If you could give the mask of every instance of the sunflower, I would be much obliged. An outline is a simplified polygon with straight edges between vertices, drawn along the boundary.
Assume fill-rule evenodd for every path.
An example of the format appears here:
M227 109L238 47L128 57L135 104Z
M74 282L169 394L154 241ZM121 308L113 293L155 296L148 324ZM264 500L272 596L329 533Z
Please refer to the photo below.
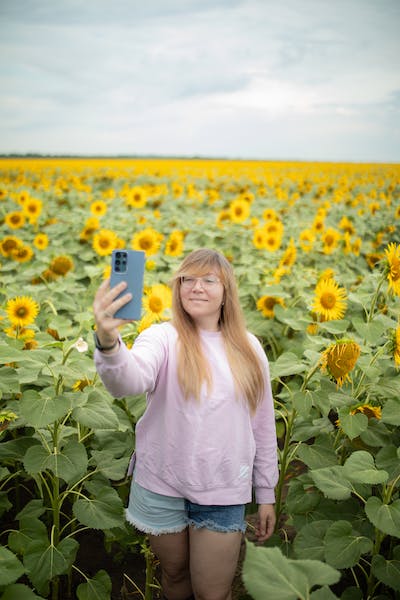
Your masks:
M300 232L299 237L299 242L301 249L305 252L309 252L312 250L315 240L315 236L314 232L310 229L305 229Z
M275 210L272 208L268 208L263 211L262 216L265 221L274 220L279 220L279 217Z
M395 362L396 367L400 367L400 324L396 329L392 331L391 340L391 348L393 353L393 357Z
M392 292L400 297L400 244L390 243L386 249L385 248L385 253L387 261L385 268L385 273L387 277L389 285L389 290L394 291Z
M73 269L74 265L73 260L69 256L61 255L54 258L51 262L49 268L52 272L58 276L65 276L69 271Z
M319 315L323 317L324 320L334 320L343 318L346 308L346 292L344 288L339 287L338 283L332 278L323 278L318 283L315 289L315 295L314 302L312 306L312 310Z
M23 212L19 211L13 211L11 212L6 214L5 217L5 222L8 227L12 229L18 229L24 226L25 224L25 216Z
M217 225L219 228L223 228L224 222L228 223L230 220L230 212L227 210L221 210L217 215L217 220L216 218Z
M12 325L18 327L25 327L33 323L39 311L39 306L31 297L25 296L19 296L9 300L6 306L6 313Z
M317 214L313 221L312 230L317 234L319 234L323 232L325 228L325 215L319 215Z
M107 210L107 205L104 201L100 200L99 200L92 202L90 206L90 212L96 217L100 217L106 214Z
M19 327L14 325L4 330L7 336L11 338L18 339L29 340L33 339L35 335L35 331L32 329L23 327Z
M15 236L9 235L11 236L7 236L0 241L0 250L1 254L5 257L10 257L14 251L23 245L23 243L21 239Z
M276 220L272 220L268 221L264 224L263 228L268 234L272 234L274 236L278 236L282 237L284 231L284 227L282 222L278 219Z
M281 235L276 233L268 233L265 239L265 249L271 252L275 252L279 249L281 245L282 239Z
M285 267L290 268L295 263L297 254L296 246L295 246L293 237L292 239L291 237L288 245L279 263L279 267Z
M137 208L142 208L146 205L147 201L147 196L146 192L144 188L139 186L135 186L126 192L125 202L128 207Z
M87 377L83 377L85 378L75 381L75 382L72 386L73 391L77 392L78 391L82 391L88 386L93 385L93 380L92 380Z
M322 235L323 249L323 254L331 254L335 248L336 248L341 237L340 233L336 231L336 230L332 228L328 228Z
M355 342L351 340L340 340L330 345L322 354L321 359L321 369L327 371L335 380L338 386L341 387L346 380L350 380L349 374L353 369L360 354L360 346Z
M274 318L274 309L277 304L284 306L284 302L282 298L266 295L265 295L258 299L256 306L257 306L257 310L261 311L263 315L267 318Z
M132 249L136 250L140 250L144 251L147 257L155 254L158 252L163 236L153 228L149 227L135 234L131 242Z
M9 423L17 419L19 417L15 413L9 410L3 409L2 409L0 413L0 431L4 431L8 427Z
M38 199L30 197L24 202L23 207L23 213L29 218L30 224L35 224L42 211L43 205L42 201Z
M381 419L381 407L379 406L374 406L370 404L364 404L358 406L350 411L350 415L354 415L358 413L362 413L366 415L368 419L373 418L377 419Z
M170 235L167 241L166 245L165 254L169 256L175 256L173 257L180 256L183 252L184 246L183 241L184 237L182 231L174 230Z
M34 253L31 247L27 245L21 245L21 246L14 250L11 255L13 260L14 260L21 263L28 262L30 261L34 254Z
M231 221L234 223L241 223L245 221L249 217L250 211L250 204L245 200L241 198L236 198L238 199L232 201L229 206L229 210Z
M33 245L39 250L44 250L48 247L49 241L47 234L43 233L38 233L35 237L33 241Z
M172 293L170 288L163 284L155 284L146 290L143 302L144 310L156 321L166 318L166 315L165 311L171 307L172 303Z
M265 233L265 230L261 228L257 228L254 232L253 237L253 245L259 250L268 248L267 247L267 243L268 235L266 231Z
M102 229L93 236L93 242L92 246L96 253L101 256L106 256L111 255L112 251L117 247L117 236L115 232L111 230L107 229Z

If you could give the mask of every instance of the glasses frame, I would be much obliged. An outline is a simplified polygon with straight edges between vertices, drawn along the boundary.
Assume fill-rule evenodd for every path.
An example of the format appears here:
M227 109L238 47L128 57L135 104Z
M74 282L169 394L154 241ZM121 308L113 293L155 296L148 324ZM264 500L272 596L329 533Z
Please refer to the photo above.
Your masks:
M216 276L209 276L205 275L205 276L194 277L190 276L180 276L180 285L185 289L193 289L199 280L201 285L202 289L207 290L213 289L218 283L222 283L220 279ZM213 278L213 281L208 283L204 280ZM187 281L188 278L191 281Z

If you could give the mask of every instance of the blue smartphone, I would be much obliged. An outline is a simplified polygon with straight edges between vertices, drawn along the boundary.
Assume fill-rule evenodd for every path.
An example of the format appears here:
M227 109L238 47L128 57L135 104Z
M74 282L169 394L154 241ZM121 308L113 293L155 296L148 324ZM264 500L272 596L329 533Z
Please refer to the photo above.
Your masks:
M126 281L128 285L118 297L118 298L128 293L132 293L132 299L126 304L114 313L114 317L119 318L133 320L141 319L145 258L145 253L142 251L126 250L113 250L112 254L110 284L113 287L122 281Z

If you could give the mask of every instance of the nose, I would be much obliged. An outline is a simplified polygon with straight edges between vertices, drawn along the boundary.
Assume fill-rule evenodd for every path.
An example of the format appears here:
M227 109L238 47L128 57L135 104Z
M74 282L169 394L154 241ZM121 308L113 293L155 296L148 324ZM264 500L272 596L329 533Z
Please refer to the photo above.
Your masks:
M197 290L199 287L202 291L204 289L203 286L201 279L202 278L196 278L195 283L192 289Z

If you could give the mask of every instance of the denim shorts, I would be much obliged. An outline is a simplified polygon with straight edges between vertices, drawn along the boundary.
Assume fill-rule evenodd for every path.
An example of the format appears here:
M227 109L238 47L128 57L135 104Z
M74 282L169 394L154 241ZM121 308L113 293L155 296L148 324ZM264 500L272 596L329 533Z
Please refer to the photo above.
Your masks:
M175 497L158 494L145 489L132 479L128 508L126 510L126 519L140 531L154 535L158 535L183 531L188 525L197 528L205 528L209 530L221 532L242 532L246 531L245 512L245 504L235 505L200 505L179 497Z

